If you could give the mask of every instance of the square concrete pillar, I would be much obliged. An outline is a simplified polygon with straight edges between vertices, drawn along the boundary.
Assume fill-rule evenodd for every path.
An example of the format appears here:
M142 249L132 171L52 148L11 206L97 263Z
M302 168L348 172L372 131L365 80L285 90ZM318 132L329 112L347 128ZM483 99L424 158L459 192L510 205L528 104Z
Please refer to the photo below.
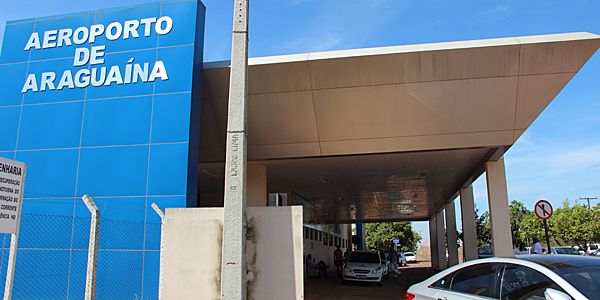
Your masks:
M266 166L262 165L250 165L250 163L247 167L247 206L267 206L268 201L267 184L267 170Z
M446 203L445 209L446 225L448 249L448 266L450 267L459 264L458 253L458 248L457 235L456 224L455 207L454 202Z
M461 212L463 236L463 248L465 261L473 260L478 258L477 234L476 229L476 221L475 214L473 190L472 186L460 189Z
M435 215L430 219L429 220L429 228L430 246L431 264L433 269L438 269L439 267L438 252L436 224L436 219Z
M446 257L446 238L445 234L444 215L444 211L436 213L436 223L437 241L438 251L439 269L442 270L447 269L448 265Z
M486 164L486 173L488 196L490 218L492 241L494 256L499 257L509 257L514 256L512 245L512 239L511 230L509 209L505 171L504 160L501 159L497 161L488 161Z

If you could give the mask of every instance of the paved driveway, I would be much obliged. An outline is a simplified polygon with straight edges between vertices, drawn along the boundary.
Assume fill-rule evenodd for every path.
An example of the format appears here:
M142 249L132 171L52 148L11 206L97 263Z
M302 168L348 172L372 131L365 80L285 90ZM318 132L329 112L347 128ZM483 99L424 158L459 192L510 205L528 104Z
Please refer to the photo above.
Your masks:
M404 299L404 295L409 286L413 284L421 281L436 273L430 267L430 262L421 262L417 264L409 264L408 267L401 267L402 274L395 281L391 273L388 280L380 287L373 283L366 284L360 283L355 283L341 284L341 279L335 275L335 272L331 272L328 278L309 278L305 283L305 299L310 300L365 300L386 299L399 300Z

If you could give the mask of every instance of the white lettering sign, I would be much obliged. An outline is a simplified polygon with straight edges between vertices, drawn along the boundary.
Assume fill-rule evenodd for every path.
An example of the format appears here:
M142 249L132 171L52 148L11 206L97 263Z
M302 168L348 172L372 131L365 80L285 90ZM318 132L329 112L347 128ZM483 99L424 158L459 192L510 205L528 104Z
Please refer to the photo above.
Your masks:
M103 86L109 86L114 83L118 85L150 82L154 82L158 78L164 81L168 80L167 71L163 61L154 61L150 70L150 62L138 63L133 64L134 58L129 59L124 65L101 66L105 61L104 57L106 50L105 44L89 47L75 47L73 62L73 67L91 66L86 69L75 70L52 71L28 74L21 91L22 93L33 92L40 92L65 89L86 88L91 85L96 87ZM42 33L32 32L23 50L30 51L69 46L75 45L92 44L96 42L98 37L105 36L107 40L114 41L120 39L140 38L140 32L145 37L151 36L153 31L159 35L165 35L171 32L173 25L173 21L169 16L155 17L138 20L129 20L122 23L118 22L113 22L106 26L102 24L94 24L88 27L53 29Z
M21 162L16 161L0 157L0 233L4 233L15 234L17 231L18 222L20 219L23 195L23 188L26 170L26 164Z

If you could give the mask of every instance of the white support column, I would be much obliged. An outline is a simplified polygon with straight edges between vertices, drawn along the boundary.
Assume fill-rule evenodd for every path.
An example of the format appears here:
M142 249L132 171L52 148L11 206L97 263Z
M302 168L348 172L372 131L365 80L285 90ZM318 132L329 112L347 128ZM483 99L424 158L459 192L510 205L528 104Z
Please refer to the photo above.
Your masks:
M165 236L164 238L165 229L164 216L164 212L160 209L156 203L152 203L151 207L152 207L159 216L161 219L161 235L160 244L159 267L159 284L158 299L161 300L164 298L162 296L163 292L163 283L164 277L163 273L164 265L164 242Z
M248 0L234 0L234 10L229 95L226 159L225 173L225 187L221 280L221 300L243 300L247 298L246 229L247 164L247 134L246 130L248 87L247 81L248 63Z
M430 219L429 220L429 229L430 249L431 261L431 265L433 269L438 269L439 267L438 252L436 224L436 218L434 213L434 216Z
M456 228L456 224L455 207L454 202L446 203L445 209L446 225L448 245L448 266L451 267L459 263L458 254L457 232Z
M464 257L465 261L473 260L478 258L478 252L477 239L475 213L473 191L472 185L468 187L460 189L461 212L463 233L463 241Z
M448 266L446 255L446 238L445 234L444 215L444 211L436 213L436 223L437 239L439 267L440 270L445 270Z
M505 160L501 159L497 161L488 161L486 164L486 174L489 206L491 230L493 250L496 257L507 257L514 256L512 245L512 240L507 190L504 161Z
M88 255L87 265L86 282L84 300L91 300L95 299L96 278L97 270L98 247L99 231L99 211L93 201L88 195L84 195L82 198L87 207L92 214L91 219L89 240Z

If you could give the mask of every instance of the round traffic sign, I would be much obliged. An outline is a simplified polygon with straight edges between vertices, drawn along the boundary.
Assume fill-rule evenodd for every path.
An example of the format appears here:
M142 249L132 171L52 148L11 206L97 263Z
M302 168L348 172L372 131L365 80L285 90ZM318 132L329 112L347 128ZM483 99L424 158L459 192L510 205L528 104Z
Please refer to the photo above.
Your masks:
M535 210L534 208L535 213L540 219L545 220L551 217L553 212L553 209L551 205L548 201L544 200L539 200L535 205Z

